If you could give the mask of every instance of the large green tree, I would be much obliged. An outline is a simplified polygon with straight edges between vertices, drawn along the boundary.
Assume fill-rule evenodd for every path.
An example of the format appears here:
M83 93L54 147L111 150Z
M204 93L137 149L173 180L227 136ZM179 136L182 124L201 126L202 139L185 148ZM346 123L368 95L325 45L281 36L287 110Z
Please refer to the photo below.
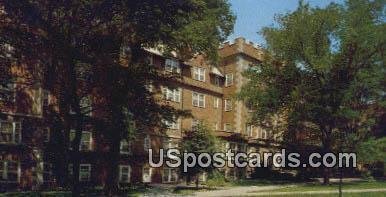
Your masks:
M276 114L285 114L288 126L287 133L300 133L303 137L309 132L317 136L324 152L336 151L341 137L354 135L360 137L356 140L361 140L370 134L372 126L378 117L376 112L385 107L385 79L386 69L384 64L385 56L384 52L386 47L385 0L347 0L342 5L332 4L324 8L311 7L301 1L296 11L276 16L276 26L263 28L262 33L266 40L266 49L267 55L262 63L251 68L245 74L250 80L243 88L239 96L256 109L253 118L256 124L268 121ZM329 169L324 169L324 183L328 183L330 174Z
M79 163L80 159L79 148L82 129L85 119L80 103L82 96L98 91L104 103L104 111L108 112L103 118L108 126L106 138L109 143L110 167L106 189L108 196L117 192L118 178L119 141L127 134L126 116L130 113L137 122L150 126L159 125L162 119L172 119L174 111L169 107L159 105L146 88L149 83L166 79L143 61L144 55L141 50L145 47L157 47L161 46L165 53L176 51L179 56L186 59L197 53L203 53L213 60L217 59L217 47L233 29L234 17L229 8L229 4L224 0L188 0L178 1L174 0L160 1L153 0L89 1L73 1L25 0L15 1L7 0L0 3L1 12L0 37L1 44L10 44L14 49L15 58L21 60L27 60L46 72L45 79L56 94L60 101L60 113L63 118L65 127L64 138L69 139L70 122L75 122L76 134L72 142L74 175L73 180L73 195L79 195ZM85 75L92 79L84 83L81 79L79 70L86 70ZM2 60L2 68L9 68L9 64ZM75 116L71 118L70 109L75 112ZM69 142L65 139L65 146L69 146ZM83 68L90 66L90 70Z

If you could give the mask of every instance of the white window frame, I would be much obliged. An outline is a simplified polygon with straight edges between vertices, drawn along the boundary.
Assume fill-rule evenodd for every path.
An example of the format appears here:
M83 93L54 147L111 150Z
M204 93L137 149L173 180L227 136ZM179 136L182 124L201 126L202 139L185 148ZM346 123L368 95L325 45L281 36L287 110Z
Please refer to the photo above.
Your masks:
M177 142L171 138L165 137L163 140L163 149L166 150L173 148L177 148L179 147L178 142Z
M43 93L42 104L43 107L48 107L51 103L50 92L47 90L43 89Z
M150 135L146 135L144 138L144 150L147 152L150 148L151 150L151 140Z
M205 79L206 69L201 67L193 67L193 79L200 81L205 82Z
M218 122L215 122L214 125L214 130L216 131L220 130L219 129L218 125L219 126Z
M179 117L177 120L174 116L173 118L176 119L173 123L173 121L163 120L162 120L165 125L166 125L168 129L177 130L181 129L180 128L180 121Z
M216 75L214 78L214 84L217 86L221 86L221 81L220 77Z
M92 110L93 112L92 104L93 106L92 101L92 100L91 96L84 96L86 97L82 97L79 102L80 107L83 115L88 116L92 116Z
M90 181L91 175L91 164L80 164L79 167L79 181L82 182L86 182ZM84 172L82 168L87 168L86 172L85 170Z
M0 121L0 135L6 134L7 135L11 134L11 140L9 141L0 141L0 144L16 144L21 143L22 136L21 138L22 133L21 130L22 130L21 126L22 128L21 122L4 121ZM12 125L12 129L11 133L7 132L3 132L6 131L1 126L5 124L10 124Z
M192 95L192 105L195 107L205 108L205 94L202 94L197 92L193 92Z
M174 183L178 181L178 173L176 168L172 168L164 167L162 171L162 182L165 183ZM165 180L165 176L167 176L167 180ZM167 174L165 174L165 171L167 171ZM173 180L173 175L174 177L175 180Z
M232 111L233 105L232 107L233 104L231 99L224 99L224 110L227 112Z
M196 126L199 126L197 125L202 124L202 120L196 119L192 119L191 125L191 129L194 130Z
M181 68L180 64L178 60L174 59L167 58L166 60L165 58L165 71L173 73L181 73Z
M232 124L230 123L224 123L224 129L222 130L230 132L232 131Z
M130 154L132 153L131 146L132 143L126 139L122 139L120 142L120 154ZM128 150L125 150L124 147L127 146L128 148Z
M207 181L207 177L208 177L206 172L203 172L199 174L199 182L206 182Z
M230 142L229 145L229 149L233 152L235 153L238 152L238 144L234 142Z
M153 171L151 167L149 166L144 166L142 169L142 182L144 183L148 183L152 182L152 173L153 175L152 171ZM148 175L149 179L147 180L146 181L145 174L145 169L149 169L149 173Z
M131 166L129 165L119 165L119 182L122 183L130 183L131 181ZM123 174L123 169L127 168L125 169L127 169L127 173ZM123 180L123 176L127 176L127 180Z
M259 128L258 131L258 136L256 136L260 139L267 139L267 131L261 128Z
M228 87L232 85L233 85L234 78L233 73L227 73L229 74L225 74L225 86Z
M181 98L181 88L169 89L171 88L165 87L163 88L163 92L165 100L167 100L175 102L180 102Z
M154 56L151 54L150 53L147 57L148 62L146 62L150 65L154 65Z
M79 151L92 151L93 146L93 133L90 131L82 131L81 140L79 146ZM70 132L70 141L71 143L74 139L76 134L76 131L73 129L71 129ZM86 133L90 134L90 138L89 140L85 140L84 133ZM86 145L87 148L83 148L83 145ZM70 149L72 149L72 146L70 146Z
M0 176L5 182L12 183L19 183L20 181L21 169L20 162L18 161L4 160L0 160L0 166L1 164L3 169L4 170L0 171ZM10 170L8 168L10 162L16 163L17 167L16 171L11 171L12 173L16 173L17 175L17 180L15 181L9 181L9 177Z
M0 91L5 92L10 95L10 98L12 98L8 101L12 101L10 102L15 103L16 101L16 92L17 84L15 82L11 82L9 83L4 87L5 86L0 86ZM2 100L4 100L0 98L0 102Z
M44 162L40 162L39 165L41 166L39 166L41 170L42 174L41 173L42 177L42 179L41 177L42 182L53 182L54 180L52 169L53 167L52 163ZM49 166L49 169L47 170L48 169L44 166ZM49 178L47 181L47 176L49 176Z
M254 128L252 124L248 124L247 122L246 127L246 134L250 137L254 136L253 135L253 130Z
M220 105L220 98L216 97L214 97L214 102L213 100L214 103L213 104L214 108L218 109Z

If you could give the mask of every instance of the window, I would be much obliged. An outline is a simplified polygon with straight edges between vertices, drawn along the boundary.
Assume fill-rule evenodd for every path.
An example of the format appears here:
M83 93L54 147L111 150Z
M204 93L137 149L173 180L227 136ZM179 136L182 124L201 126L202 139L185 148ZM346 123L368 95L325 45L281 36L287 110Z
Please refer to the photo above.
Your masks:
M148 183L151 182L152 174L152 168L148 167L143 167L142 178L144 183Z
M177 169L173 168L164 168L163 170L162 177L162 181L163 183L167 183L176 182L178 180Z
M128 183L130 182L131 172L131 167L128 165L119 165L119 182L122 183Z
M9 83L5 85L0 84L0 101L13 102L13 104L16 100L16 83Z
M2 160L0 160L0 182L13 182L15 183L20 181L20 163L16 161Z
M215 124L214 122L214 130L217 131L219 130L217 121Z
M214 84L217 86L221 86L221 80L219 76L215 76L214 79Z
M54 181L54 177L52 171L52 164L50 163L44 162L40 162L40 167L42 174L42 181L45 182L50 182Z
M236 153L238 151L237 146L237 144L235 143L230 143L229 145L229 149L234 153Z
M148 57L147 55L147 63L150 65L154 65L154 57L151 53Z
M200 172L199 178L199 182L206 182L207 180L207 173L205 172L201 173Z
M253 125L249 124L246 124L246 134L251 137L252 137L253 133L252 134L253 130Z
M258 130L258 138L263 139L267 139L267 133L264 129L260 128Z
M22 123L18 122L0 121L0 143L20 143L21 141L21 124Z
M225 123L224 126L224 130L230 132L232 131L232 125L229 123Z
M231 111L232 109L232 101L229 99L225 99L224 102L225 102L224 105L225 106L224 109L226 111Z
M213 103L214 108L219 108L220 102L220 98L216 97L214 97L214 105Z
M233 85L233 75L231 72L230 74L226 74L225 77L225 86L229 86Z
M167 129L179 130L180 128L180 120L175 118L175 117L173 118L176 120L172 121L163 120L163 123L169 128Z
M79 181L83 181L86 182L90 180L91 174L91 164L80 164L79 169Z
M193 67L193 78L196 80L201 81L205 81L205 73L206 69L204 68L197 67Z
M83 114L87 116L92 116L92 100L90 96L84 96L86 97L82 97L79 103L80 105L82 115Z
M164 97L167 101L168 100L176 102L180 102L181 89L179 88L172 89L166 88L162 89L165 91L163 91Z
M201 124L202 124L202 120L194 119L192 119L192 123L191 126L192 130L195 130L198 125Z
M91 151L92 149L92 133L88 131L82 131L81 140L79 148L80 151ZM72 129L70 132L70 139L71 143L73 141L75 137L76 131Z
M238 148L240 153L241 152L247 153L247 145L242 143L238 145L240 147Z
M120 153L123 154L131 154L131 142L127 142L129 141L126 139L122 139L120 143Z
M204 94L200 94L195 92L193 92L192 97L192 102L193 106L198 107L206 108L205 107L205 96Z
M149 135L146 135L144 139L144 150L147 151L151 148L151 140Z
M165 71L175 73L181 73L181 70L180 65L178 61L173 59L166 59L165 62Z
M163 141L163 149L167 150L170 149L174 148L178 148L178 141L174 140L170 138L164 138Z
M145 87L148 92L152 93L154 90L154 85L152 84L146 84Z
M48 127L44 127L46 128L43 128L42 134L44 142L49 142L50 140L50 128Z
M46 108L49 106L50 102L50 98L49 91L47 90L43 90L43 97L42 101L43 103L43 107Z

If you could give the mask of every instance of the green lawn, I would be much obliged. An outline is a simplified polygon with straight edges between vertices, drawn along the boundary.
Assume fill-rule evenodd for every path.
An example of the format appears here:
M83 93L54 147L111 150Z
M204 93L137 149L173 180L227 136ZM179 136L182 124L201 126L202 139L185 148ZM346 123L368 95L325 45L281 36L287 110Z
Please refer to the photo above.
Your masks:
M386 195L386 193L376 192L369 192L367 193L343 193L343 197L385 197ZM339 195L335 194L303 194L300 196L311 197L336 197ZM283 197L298 197L301 195L297 194L293 194L295 195L283 195ZM268 197L273 197L271 196L270 196ZM281 195L280 197L282 197Z
M307 183L303 184L300 184L294 187L290 187L290 186L285 188L273 190L272 192L285 192L304 191L312 191L333 190L338 190L338 183L336 183L328 185L322 185L319 183ZM386 181L363 181L361 182L343 183L343 192L344 190L353 189L369 189L380 188L385 189L386 187Z
M292 194L280 195L276 195L278 196L293 197L301 195L301 196L316 197L335 197L339 195L337 193L329 194L296 194L296 192L301 192L328 191L338 191L338 183L327 185L322 185L319 183L303 183L301 184L288 184L288 187L272 190L257 191L252 193L261 194L257 196L260 196L264 193L270 193L266 196L274 196L275 193L284 192L288 192ZM386 192L373 192L353 193L349 193L344 191L350 190L373 189L386 189L386 181L363 181L359 182L344 183L342 188L343 190L343 197L363 197L361 196L370 197L386 197Z

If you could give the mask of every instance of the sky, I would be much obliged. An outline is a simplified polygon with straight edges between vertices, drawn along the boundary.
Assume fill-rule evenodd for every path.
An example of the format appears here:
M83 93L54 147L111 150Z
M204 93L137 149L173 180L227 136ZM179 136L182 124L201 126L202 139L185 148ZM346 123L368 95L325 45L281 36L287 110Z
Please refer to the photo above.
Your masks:
M296 9L298 5L299 0L229 0L232 10L237 17L236 22L234 28L234 33L228 37L228 40L233 40L238 37L243 37L250 41L260 45L264 45L264 40L262 36L257 33L262 27L271 26L274 24L274 18L275 14L280 14L292 11ZM332 2L341 3L344 1L342 0L305 0L305 2L309 2L311 6L325 7L327 5Z

